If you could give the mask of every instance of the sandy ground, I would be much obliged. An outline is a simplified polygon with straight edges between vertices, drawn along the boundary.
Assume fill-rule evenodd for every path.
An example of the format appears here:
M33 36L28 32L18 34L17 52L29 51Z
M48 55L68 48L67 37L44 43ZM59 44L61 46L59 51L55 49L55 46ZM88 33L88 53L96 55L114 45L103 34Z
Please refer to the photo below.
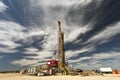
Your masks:
M75 76L69 76L71 75L65 76L41 76L43 77L31 76L21 75L13 73L9 74L11 73L7 74L9 73L5 74L0 74L0 80L120 80L120 74L114 75L113 74L101 76L79 76L81 75Z

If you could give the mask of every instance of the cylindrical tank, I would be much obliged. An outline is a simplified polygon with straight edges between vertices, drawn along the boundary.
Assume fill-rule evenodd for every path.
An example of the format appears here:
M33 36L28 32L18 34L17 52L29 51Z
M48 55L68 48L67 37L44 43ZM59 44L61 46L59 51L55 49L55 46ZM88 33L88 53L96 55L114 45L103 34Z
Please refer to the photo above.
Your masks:
M47 63L47 64L49 67L53 67L58 65L58 61L56 60L49 60Z

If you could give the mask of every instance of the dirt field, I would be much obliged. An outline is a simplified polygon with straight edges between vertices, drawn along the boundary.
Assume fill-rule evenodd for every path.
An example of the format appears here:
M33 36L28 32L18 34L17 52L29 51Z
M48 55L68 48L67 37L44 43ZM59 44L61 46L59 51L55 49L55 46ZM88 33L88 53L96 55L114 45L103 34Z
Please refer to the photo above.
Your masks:
M114 74L110 75L98 76L79 76L81 75L77 76L41 76L43 77L31 76L21 75L13 73L9 74L11 73L7 74L9 73L5 74L0 74L0 80L120 80L120 74L116 75L112 75Z

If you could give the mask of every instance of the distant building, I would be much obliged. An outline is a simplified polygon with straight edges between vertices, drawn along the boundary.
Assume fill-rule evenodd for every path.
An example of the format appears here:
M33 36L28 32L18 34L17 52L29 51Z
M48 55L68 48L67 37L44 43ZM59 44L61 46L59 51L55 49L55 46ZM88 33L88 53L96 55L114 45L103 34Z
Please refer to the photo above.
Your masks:
M103 67L105 68L100 68L100 72L102 73L111 74L113 73L113 71L111 67Z

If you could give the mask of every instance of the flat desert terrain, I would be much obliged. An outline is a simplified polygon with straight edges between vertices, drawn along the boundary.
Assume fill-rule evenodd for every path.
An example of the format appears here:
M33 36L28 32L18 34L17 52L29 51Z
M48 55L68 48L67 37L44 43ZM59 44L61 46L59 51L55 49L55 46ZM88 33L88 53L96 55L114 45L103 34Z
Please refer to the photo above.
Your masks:
M66 76L43 76L39 77L35 76L30 76L22 75L15 73L6 73L4 74L0 74L0 80L120 80L120 74L106 74L103 76L98 75L100 76L95 75L97 76L79 76L81 75L73 76L68 75Z

